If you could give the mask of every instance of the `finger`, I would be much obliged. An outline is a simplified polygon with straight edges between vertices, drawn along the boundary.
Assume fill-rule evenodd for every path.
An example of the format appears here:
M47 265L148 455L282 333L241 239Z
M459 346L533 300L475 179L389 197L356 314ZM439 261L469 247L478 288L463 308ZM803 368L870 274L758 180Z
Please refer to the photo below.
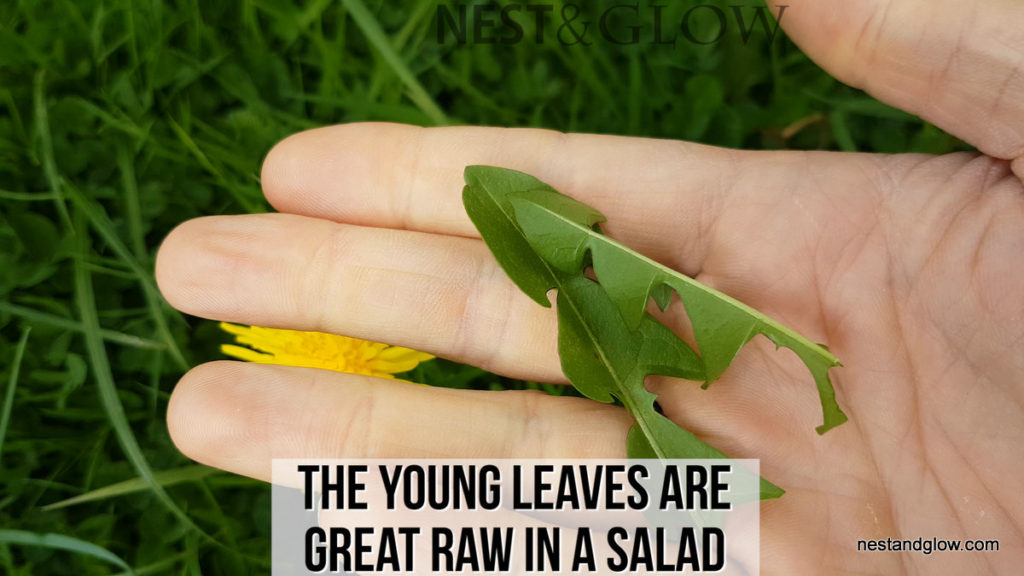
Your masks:
M397 228L475 237L479 236L462 207L463 169L472 164L495 165L527 172L615 217L609 225L616 235L654 257L669 255L678 258L680 249L699 251L699 241L709 224L716 193L722 189L722 177L735 169L734 157L738 152L696 145L646 139L564 134L545 130L462 127L425 129L401 125L372 123L329 127L296 134L277 145L267 157L262 174L264 193L277 210L369 226ZM662 234L666 229L691 231L685 235L692 245L667 247Z
M328 332L413 348L518 378L549 381L565 381L558 364L554 312L531 301L512 284L480 240L396 230L375 229L286 214L206 217L183 223L168 236L158 254L156 278L167 300L175 307L196 316L262 326Z
M1024 156L1024 4L1016 0L834 0L772 1L773 6L788 5L780 21L787 32L808 54L836 77L899 108L912 112L977 146L986 153L1009 161ZM1024 176L1024 167L1018 162L1017 176Z
M542 130L463 127L428 129L392 124L351 124L311 130L290 137L272 149L263 167L263 191L277 210L362 225L477 237L461 201L464 167L473 164L497 165L530 173L558 190L592 205L610 218L605 228L611 236L648 256L693 276L702 271L708 258L734 263L742 261L741 247L765 242L783 249L794 245L771 235L801 236L820 233L820 219L842 209L856 222L855 216L874 213L871 190L878 190L877 163L870 157L799 153L748 153L680 142L638 138L564 134ZM837 246L847 239L843 230L834 230ZM794 206L794 195L813 191ZM793 261L792 255L778 251L778 258Z
M424 387L401 382L320 370L229 362L203 364L186 374L175 389L168 408L168 426L174 442L183 453L199 462L244 475L269 481L273 458L616 458L625 457L625 435L631 420L624 410L578 398L556 397L530 392L483 392Z

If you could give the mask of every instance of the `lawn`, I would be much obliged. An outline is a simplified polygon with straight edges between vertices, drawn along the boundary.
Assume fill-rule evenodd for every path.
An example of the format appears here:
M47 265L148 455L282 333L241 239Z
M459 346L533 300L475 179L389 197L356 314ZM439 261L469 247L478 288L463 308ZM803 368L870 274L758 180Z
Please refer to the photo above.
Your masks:
M258 180L261 160L274 142L298 130L335 123L371 120L429 125L480 124L684 139L737 148L944 153L964 146L941 131L837 82L804 56L769 19L753 19L762 5L752 0L737 12L710 2L681 1L662 8L609 2L533 4L537 10L502 10L495 5L417 1L387 4L358 0L51 0L5 0L0 6L0 573L15 575L111 574L258 574L269 573L270 489L258 482L195 465L175 450L165 427L165 407L176 380L190 367L221 356L217 347L228 339L213 322L179 314L162 301L153 278L153 263L160 241L177 223L201 215L267 211ZM421 366L413 377L432 385L484 388L549 387L510 380L443 360Z

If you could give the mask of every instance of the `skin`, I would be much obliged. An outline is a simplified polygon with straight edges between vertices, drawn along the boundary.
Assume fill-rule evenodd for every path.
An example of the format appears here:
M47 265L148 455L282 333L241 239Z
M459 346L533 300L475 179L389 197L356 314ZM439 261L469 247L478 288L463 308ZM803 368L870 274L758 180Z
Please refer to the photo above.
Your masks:
M705 392L687 381L649 380L668 416L732 456L761 458L762 474L789 491L782 499L762 503L761 564L764 574L1007 574L1018 570L1024 558L1024 167L1024 5L1016 0L789 0L783 24L791 38L836 77L945 128L982 152L944 156L732 151L680 142L493 128L423 128L357 123L293 135L272 150L263 168L263 190L278 214L207 217L184 223L166 239L157 262L157 281L170 304L192 315L234 322L332 332L412 347L518 378L564 382L555 351L556 317L518 292L491 257L461 207L462 168L469 164L492 164L526 171L609 215L609 235L761 310L831 349L846 365L831 372L849 422L821 437L813 432L821 417L811 376L793 355L759 338L742 351L722 379ZM454 391L306 369L214 361L186 373L172 396L167 421L178 448L197 461L266 480L274 457L621 457L630 417L619 409L589 401L527 393ZM933 537L1001 540L999 553L856 552L856 539Z

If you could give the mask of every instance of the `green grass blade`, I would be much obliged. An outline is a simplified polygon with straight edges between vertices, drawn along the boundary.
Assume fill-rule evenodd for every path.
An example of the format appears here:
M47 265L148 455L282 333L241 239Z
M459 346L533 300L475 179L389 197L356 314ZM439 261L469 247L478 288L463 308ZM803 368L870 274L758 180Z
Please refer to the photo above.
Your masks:
M420 1L409 18L393 39L393 45L396 52L402 52L415 31L423 25L428 25L431 18L431 12L436 10L436 2Z
M144 261L148 256L145 244L142 223L141 209L137 182L135 174L133 159L127 146L122 145L118 148L117 163L120 172L125 204L125 215L129 226L129 230L131 247L137 260Z
M150 137L149 126L139 126L130 119L126 118L123 112L113 103L105 102L105 109L83 98L72 95L68 100L77 104L87 113L92 115L106 127L122 132L140 141L145 141L148 146L160 145L159 141Z
M37 201L54 201L59 198L56 194L47 192L35 193L27 193L17 192L0 189L0 199L18 201L32 202Z
M840 150L848 152L857 152L857 146L851 134L848 121L844 112L835 110L829 114L829 121L833 136Z
M80 333L85 331L83 325L77 321L4 301L0 301L0 311L19 317L27 321ZM145 349L164 350L168 348L164 343L133 335L108 329L100 329L100 335L105 341L131 347Z
M45 103L44 88L45 71L41 70L36 73L33 85L33 104L35 113L36 125L40 144L44 173L54 196L54 202L61 219L70 229L71 222L66 203L62 195L61 182L57 169L53 151L51 131L49 125L47 107Z
M147 576L153 574L169 574L173 573L173 567L186 561L187 557L186 553L182 552L164 557L150 564L142 566L138 566L133 570L122 571L110 576Z
M100 207L89 200L75 189L69 186L68 193L72 201L87 218L89 222L113 251L135 274L142 288L150 314L160 337L180 369L186 370L191 366L171 334L162 309L163 299L156 286L152 274L145 270L117 234L112 223Z
M8 385L5 395L2 411L0 411L0 462L2 462L3 449L4 441L9 422L14 400L14 396L19 377L21 365L31 329L31 327L26 327L23 331L16 348Z
M179 139L184 147L188 150L203 168L212 175L216 182L232 195L247 213L259 213L267 211L259 203L248 197L229 181L222 170L217 167L184 127L172 119L168 119L168 125Z
M361 0L344 0L344 5L347 9L366 38L405 86L413 103L418 107L437 125L446 125L450 122L445 114L422 86L396 51L377 20L369 11Z
M200 533L205 534L174 502L155 478L152 470L142 451L132 430L116 389L106 351L100 332L91 275L81 261L90 252L86 226L79 226L77 234L78 257L74 261L74 288L75 298L84 329L84 337L88 356L103 408L118 440L126 456L139 475L168 510L183 523ZM78 222L84 224L84 212L79 208L76 215Z
M44 506L42 510L49 511L94 501L106 499L143 491L149 489L149 485L141 478L136 477L125 481L113 484L70 498ZM194 465L171 470L166 470L153 473L153 479L164 488L182 483L193 482L221 472L215 468L199 465Z
M115 565L123 570L128 574L135 574L127 563L118 556L103 547L81 540L63 535L50 533L42 534L27 531L15 530L0 530L0 544L9 544L41 547L69 551L74 553L99 559Z

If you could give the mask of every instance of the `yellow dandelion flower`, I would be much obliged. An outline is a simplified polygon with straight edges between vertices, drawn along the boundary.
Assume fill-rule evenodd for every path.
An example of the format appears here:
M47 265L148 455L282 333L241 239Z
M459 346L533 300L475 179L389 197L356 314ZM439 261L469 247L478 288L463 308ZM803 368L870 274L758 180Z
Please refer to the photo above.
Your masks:
M221 346L221 351L228 356L252 362L301 367L310 367L393 379L395 374L411 370L420 363L435 358L431 355L410 349L348 337L318 332L309 332L222 323L219 328L235 336L236 343L243 345L226 344Z

